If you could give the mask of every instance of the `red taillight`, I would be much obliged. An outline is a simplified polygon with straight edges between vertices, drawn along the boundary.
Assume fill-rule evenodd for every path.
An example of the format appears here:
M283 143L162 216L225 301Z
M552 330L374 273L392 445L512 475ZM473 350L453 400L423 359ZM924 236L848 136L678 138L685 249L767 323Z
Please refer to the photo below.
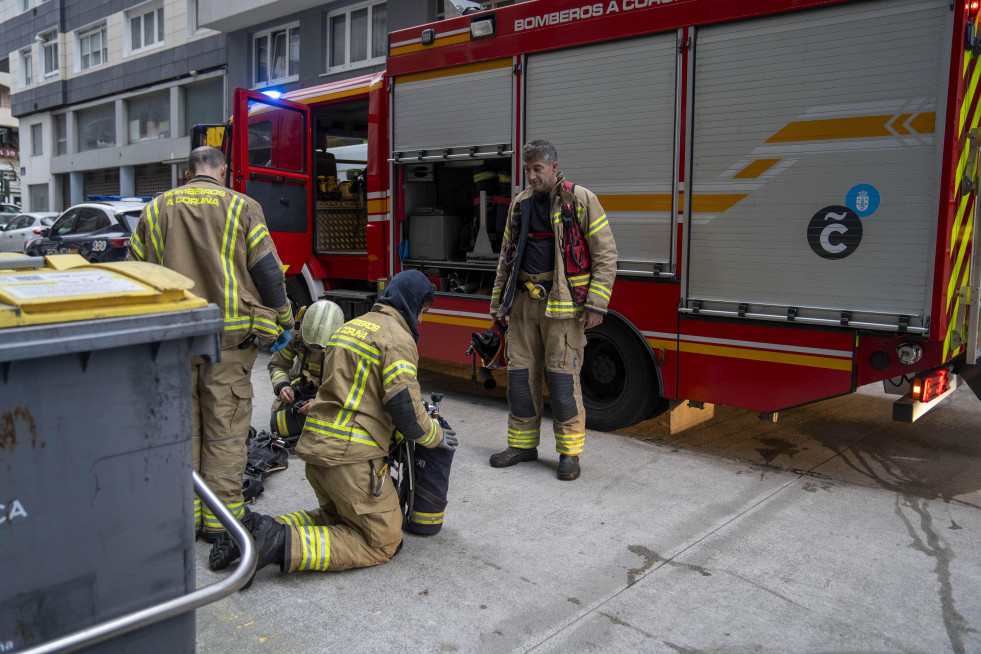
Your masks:
M933 372L924 377L914 379L911 386L911 394L914 399L923 402L928 402L938 397L950 389L950 369L945 368Z
M41 230L39 229L34 229L33 232L35 235L39 235L41 234Z
M981 0L967 0L965 3L965 8L968 10L969 16L973 17L973 16L977 15L978 11L981 6Z
M129 242L130 238L112 238L108 240L112 248L124 248L128 247Z

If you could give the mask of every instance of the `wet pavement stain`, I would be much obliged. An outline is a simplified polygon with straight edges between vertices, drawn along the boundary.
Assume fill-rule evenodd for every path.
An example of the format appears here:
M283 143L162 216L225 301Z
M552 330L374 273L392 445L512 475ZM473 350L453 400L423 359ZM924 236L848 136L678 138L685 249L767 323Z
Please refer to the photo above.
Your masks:
M940 601L943 619L953 653L960 654L967 652L963 638L970 633L977 633L977 629L971 628L964 617L957 611L953 594L953 580L951 574L950 565L954 555L948 543L944 541L934 529L932 517L928 510L929 501L907 495L896 498L896 514L904 524L911 539L910 547L935 560L934 572L939 586L937 591ZM915 517L908 516L904 509L912 511L919 519L919 525L914 524Z
M643 574L652 568L655 564L660 563L697 572L702 576L708 577L712 575L708 570L700 566L685 564L665 559L655 552L641 545L632 545L627 547L629 551L644 558L644 562L641 567L628 570L628 587L633 585Z
M598 613L610 620L614 625L626 627L644 635L647 638L654 638L654 635L641 629L636 627L617 617L603 612Z
M802 451L796 444L781 438L772 437L756 439L765 447L757 448L757 452L762 456L767 466L780 455L784 455L790 458Z

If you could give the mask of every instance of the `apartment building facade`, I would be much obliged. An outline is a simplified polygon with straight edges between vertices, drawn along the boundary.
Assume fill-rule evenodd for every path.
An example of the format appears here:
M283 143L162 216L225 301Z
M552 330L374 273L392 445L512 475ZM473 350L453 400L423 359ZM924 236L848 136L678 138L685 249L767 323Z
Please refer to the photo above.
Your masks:
M19 120L23 203L28 210L61 210L93 194L152 195L173 186L181 172L179 161L188 154L188 131L193 123L221 121L227 113L224 100L225 35L196 25L195 1L183 0L5 0L0 6L0 53L6 53L12 81L11 112Z
M0 64L6 52L11 81L11 114L19 120L22 194L25 210L62 210L92 194L151 196L175 185L182 176L193 124L222 122L229 118L234 87L243 87L273 93L317 85L384 69L388 32L456 14L449 0L239 0L230 3L207 0L0 0ZM516 0L481 0L484 9L511 4Z

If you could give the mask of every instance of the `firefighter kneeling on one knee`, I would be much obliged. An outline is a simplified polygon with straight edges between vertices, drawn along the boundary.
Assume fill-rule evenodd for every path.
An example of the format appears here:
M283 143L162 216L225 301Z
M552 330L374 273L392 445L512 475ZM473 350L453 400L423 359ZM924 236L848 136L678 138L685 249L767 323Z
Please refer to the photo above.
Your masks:
M275 518L250 512L246 524L257 541L258 568L278 562L283 573L304 570L335 571L386 563L401 546L403 518L395 486L387 472L386 457L394 430L423 447L456 449L456 434L431 418L422 401L416 375L418 360L418 324L433 300L433 286L421 272L413 270L396 274L370 312L343 325L331 336L325 349L323 365L330 373L317 393L296 448L296 454L306 462L306 477L315 492L320 506L312 510L300 511ZM208 564L215 571L226 567L240 556L236 543L226 534L212 548Z
M296 320L300 327L293 330L293 336L287 346L272 355L267 367L275 396L271 411L270 430L285 439L295 438L299 436L312 403L324 377L323 361L325 348L331 335L344 323L343 312L337 304L327 300L319 300L308 307L300 310Z

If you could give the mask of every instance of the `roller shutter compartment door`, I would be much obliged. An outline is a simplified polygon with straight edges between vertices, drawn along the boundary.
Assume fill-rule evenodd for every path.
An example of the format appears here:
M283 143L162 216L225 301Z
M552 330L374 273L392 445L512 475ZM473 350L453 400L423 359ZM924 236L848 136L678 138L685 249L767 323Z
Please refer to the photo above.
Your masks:
M559 168L569 180L596 192L608 216L617 245L621 268L629 267L629 262L670 262L673 250L671 211L675 128L677 33L673 32L528 56L527 64L525 142L540 138L553 142L558 152Z
M452 68L430 73L414 74L396 78L393 103L394 125L393 151L413 154L420 150L434 150L450 148L467 148L471 146L510 145L512 132L512 93L513 79L511 58L481 64L461 66L457 72Z
M692 202L687 301L700 300L702 308L729 310L744 302L751 313L786 319L788 308L797 308L799 317L838 320L844 310L852 313L852 320L890 326L909 315L911 327L923 327L928 315L938 209L947 76L953 15L946 0L893 0L856 2L699 29L695 42Z

